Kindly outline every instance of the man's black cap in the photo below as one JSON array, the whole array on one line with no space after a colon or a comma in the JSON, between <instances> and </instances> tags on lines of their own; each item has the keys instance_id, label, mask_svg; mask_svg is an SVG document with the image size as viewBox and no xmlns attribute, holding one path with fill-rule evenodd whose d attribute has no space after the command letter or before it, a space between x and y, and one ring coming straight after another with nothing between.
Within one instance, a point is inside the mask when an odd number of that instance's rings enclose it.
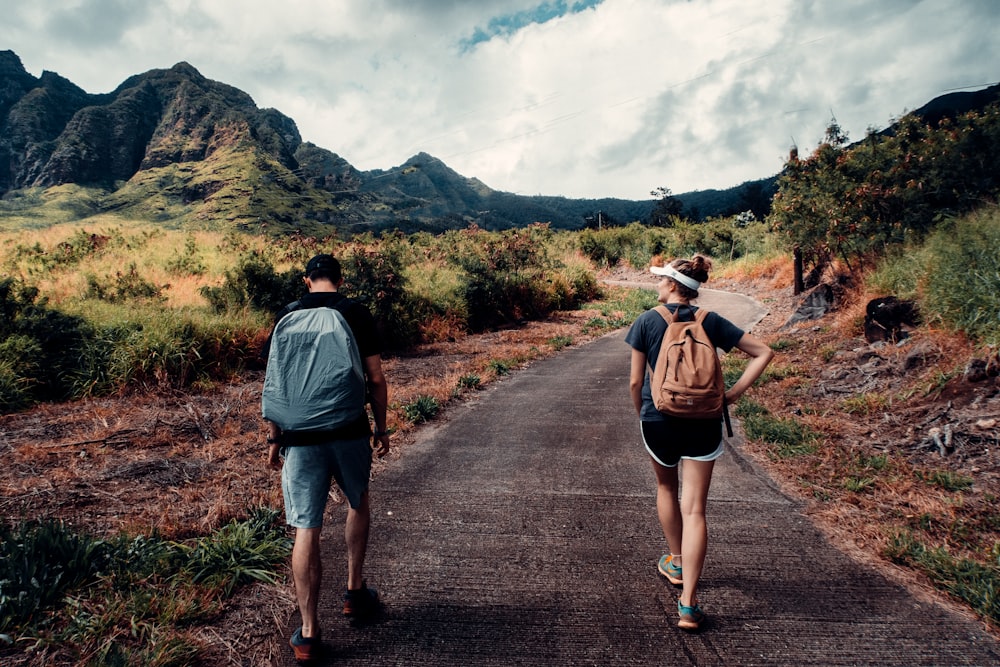
<instances>
[{"instance_id":1,"label":"man's black cap","mask_svg":"<svg viewBox=\"0 0 1000 667\"><path fill-rule=\"evenodd\" d=\"M308 275L317 270L336 271L339 267L339 263L332 255L326 254L319 254L310 259L306 266L305 273Z\"/></svg>"}]
</instances>

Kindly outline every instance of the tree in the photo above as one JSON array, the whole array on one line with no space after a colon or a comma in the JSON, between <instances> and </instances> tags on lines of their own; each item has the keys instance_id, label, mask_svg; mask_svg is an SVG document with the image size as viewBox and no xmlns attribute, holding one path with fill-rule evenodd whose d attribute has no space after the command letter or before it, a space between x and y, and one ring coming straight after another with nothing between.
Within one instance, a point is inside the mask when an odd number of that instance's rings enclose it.
<instances>
[{"instance_id":1,"label":"tree","mask_svg":"<svg viewBox=\"0 0 1000 667\"><path fill-rule=\"evenodd\" d=\"M683 209L683 204L680 199L674 196L669 188L661 186L650 192L651 196L658 199L656 204L650 215L649 222L650 226L669 227L673 226L674 220L681 217L681 213Z\"/></svg>"}]
</instances>

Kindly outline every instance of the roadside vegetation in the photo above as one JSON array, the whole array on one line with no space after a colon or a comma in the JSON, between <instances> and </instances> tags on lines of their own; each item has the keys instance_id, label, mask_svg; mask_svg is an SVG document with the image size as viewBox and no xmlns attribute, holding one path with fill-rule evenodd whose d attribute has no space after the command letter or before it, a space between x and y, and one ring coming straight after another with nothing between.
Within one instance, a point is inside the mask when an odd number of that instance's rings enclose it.
<instances>
[{"instance_id":1,"label":"roadside vegetation","mask_svg":"<svg viewBox=\"0 0 1000 667\"><path fill-rule=\"evenodd\" d=\"M1000 524L994 468L927 452L922 433L908 433L905 415L920 414L930 422L936 407L969 394L962 371L975 356L995 357L1000 338L1000 216L996 204L1000 126L995 109L929 127L907 122L892 136L871 135L852 148L834 124L812 157L791 156L768 219L745 214L695 224L675 218L667 228L635 224L576 232L555 232L543 224L495 233L479 230L318 239L300 235L280 238L176 229L108 217L0 232L0 414L10 417L60 402L139 396L210 396L262 369L258 354L276 311L301 293L301 267L316 252L332 252L345 264L346 292L369 305L391 350L386 368L473 338L486 351L408 379L390 401L390 426L399 433L436 418L449 402L507 375L531 360L628 324L655 299L650 291L601 286L599 274L624 267L643 269L654 255L677 256L701 252L716 258L719 279L789 293L792 248L802 252L810 282L835 284L839 307L826 319L766 336L779 355L757 388L734 407L753 453L790 491L820 504L816 516L878 555L961 600L996 628L1000 621ZM203 659L195 626L213 623L250 582L280 580L288 546L271 508L221 501L197 521L160 524L143 514L95 530L60 521L30 522L15 508L26 487L4 490L0 535L0 658L15 664L196 664ZM854 364L867 299L888 294L915 301L924 319L913 337L934 342L934 360L886 387L862 387L830 397L813 392L827 364ZM197 429L191 441L217 459L227 455L206 445L214 432L245 438L256 427L217 423L188 405ZM80 465L129 433L125 430L72 444ZM510 342L536 324L559 319L562 325L525 346ZM26 471L51 454L46 442L17 453ZM740 373L737 357L725 361L727 378ZM996 426L977 443L996 448ZM895 362L903 352L889 346L878 353ZM980 391L983 406L994 395Z\"/></svg>"}]
</instances>

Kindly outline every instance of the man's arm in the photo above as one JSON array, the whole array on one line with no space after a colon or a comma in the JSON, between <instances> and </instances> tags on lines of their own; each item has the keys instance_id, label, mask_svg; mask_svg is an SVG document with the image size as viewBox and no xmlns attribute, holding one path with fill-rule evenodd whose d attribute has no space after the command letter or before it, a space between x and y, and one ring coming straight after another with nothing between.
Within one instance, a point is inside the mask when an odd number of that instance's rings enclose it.
<instances>
[{"instance_id":1,"label":"man's arm","mask_svg":"<svg viewBox=\"0 0 1000 667\"><path fill-rule=\"evenodd\" d=\"M387 381L383 372L380 355L376 354L364 358L365 371L368 384L376 432L374 438L375 446L374 451L377 457L383 457L389 450L389 435L387 431L387 412L388 392Z\"/></svg>"},{"instance_id":2,"label":"man's arm","mask_svg":"<svg viewBox=\"0 0 1000 667\"><path fill-rule=\"evenodd\" d=\"M268 451L267 458L267 464L271 469L280 470L281 466L281 462L279 457L281 429L277 424L268 420L264 420L267 430Z\"/></svg>"}]
</instances>

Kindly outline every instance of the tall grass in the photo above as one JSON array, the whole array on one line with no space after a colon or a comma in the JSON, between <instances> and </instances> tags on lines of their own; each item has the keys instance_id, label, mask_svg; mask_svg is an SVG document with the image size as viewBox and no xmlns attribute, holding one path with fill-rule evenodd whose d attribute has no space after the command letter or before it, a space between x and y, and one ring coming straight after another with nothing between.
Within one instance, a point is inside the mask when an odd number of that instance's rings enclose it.
<instances>
[{"instance_id":1,"label":"tall grass","mask_svg":"<svg viewBox=\"0 0 1000 667\"><path fill-rule=\"evenodd\" d=\"M302 268L309 256L325 251L340 257L344 270L344 292L370 308L389 351L546 316L554 310L572 310L600 294L595 276L570 235L553 233L545 224L493 233L473 228L433 236L426 234L359 235L348 241L297 236L279 238L173 229L148 224L100 219L91 225L72 224L0 233L0 264L6 276L0 287L0 379L0 413L19 410L41 401L74 399L136 387L207 387L257 363L259 349L277 310L303 293Z\"/></svg>"},{"instance_id":2,"label":"tall grass","mask_svg":"<svg viewBox=\"0 0 1000 667\"><path fill-rule=\"evenodd\" d=\"M869 288L916 300L926 320L964 331L974 338L990 344L1000 343L1000 207L987 207L963 217L942 222L922 243L908 245L906 249L887 256L868 279Z\"/></svg>"},{"instance_id":3,"label":"tall grass","mask_svg":"<svg viewBox=\"0 0 1000 667\"><path fill-rule=\"evenodd\" d=\"M0 642L35 641L36 651L48 646L79 656L78 664L192 664L199 650L197 643L187 636L185 628L218 613L224 601L241 586L254 581L275 582L290 553L291 542L277 523L278 511L262 508L252 510L246 520L231 522L210 535L183 542L170 542L155 536L120 535L104 539L77 532L59 521L24 523L15 528L0 523Z\"/></svg>"}]
</instances>

